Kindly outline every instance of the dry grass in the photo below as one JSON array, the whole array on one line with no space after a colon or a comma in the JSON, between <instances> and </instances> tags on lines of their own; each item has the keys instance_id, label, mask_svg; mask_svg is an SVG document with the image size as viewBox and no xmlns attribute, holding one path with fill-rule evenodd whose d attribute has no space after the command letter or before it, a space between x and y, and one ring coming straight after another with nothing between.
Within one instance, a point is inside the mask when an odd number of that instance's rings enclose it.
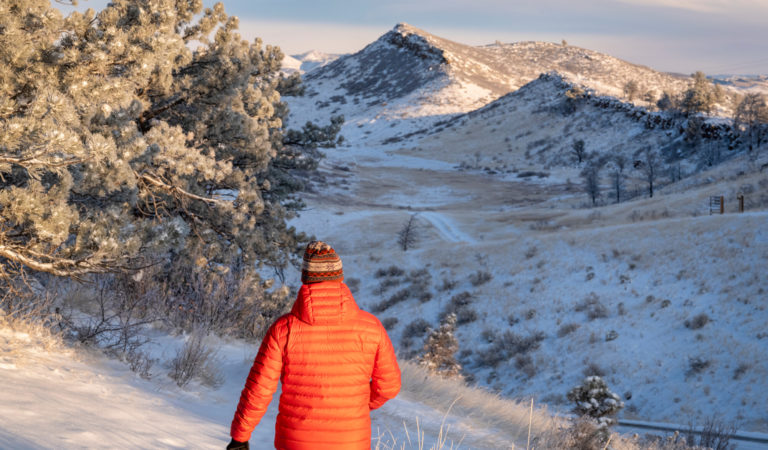
<instances>
[{"instance_id":1,"label":"dry grass","mask_svg":"<svg viewBox=\"0 0 768 450\"><path fill-rule=\"evenodd\" d=\"M458 448L496 448L533 450L537 449L590 450L682 450L690 448L678 436L649 440L637 436L629 437L612 432L605 433L587 419L569 420L552 413L546 407L534 406L533 402L519 402L506 399L482 389L468 386L459 380L445 379L431 375L418 365L408 361L400 362L403 386L401 393L404 399L416 401L445 413L439 429L434 432L433 442L428 442L424 425L415 417L415 430L403 421L406 438L399 441L390 430L380 431L372 443L375 450L415 449L420 450L444 450ZM457 429L445 424L448 415L461 418L459 423L472 429L493 430L497 432L482 442L471 442L472 438L461 434Z\"/></svg>"},{"instance_id":2,"label":"dry grass","mask_svg":"<svg viewBox=\"0 0 768 450\"><path fill-rule=\"evenodd\" d=\"M421 367L411 362L401 362L402 382L403 380L402 394L405 398L414 400L441 411L450 411L451 415L461 417L462 421L473 427L499 430L497 438L510 442L526 442L529 431L533 437L551 433L555 427L555 420L545 408L537 407L531 412L529 404L524 404L506 399L482 389L471 387L458 380L446 379L430 375Z\"/></svg>"}]
</instances>

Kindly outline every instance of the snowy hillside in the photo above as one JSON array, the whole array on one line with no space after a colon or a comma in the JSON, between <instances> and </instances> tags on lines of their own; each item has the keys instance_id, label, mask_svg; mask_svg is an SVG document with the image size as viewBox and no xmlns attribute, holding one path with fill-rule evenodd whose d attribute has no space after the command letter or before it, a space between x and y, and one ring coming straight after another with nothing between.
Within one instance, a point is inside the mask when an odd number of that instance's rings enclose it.
<instances>
[{"instance_id":1,"label":"snowy hillside","mask_svg":"<svg viewBox=\"0 0 768 450\"><path fill-rule=\"evenodd\" d=\"M750 164L742 152L726 150L711 168L702 158L702 148L727 147L728 121L715 117L704 120L704 143L685 142L686 119L649 111L622 98L622 85L632 79L648 81L640 90L685 89L687 80L578 48L542 43L498 44L482 47L463 46L402 24L360 52L343 58L307 76L308 96L289 100L297 121L319 120L331 114L345 114L345 147L331 150L321 167L326 181L317 185L295 226L332 243L343 257L346 277L364 306L382 317L403 357L419 354L426 327L435 328L449 311L459 314L460 361L473 382L512 398L534 397L554 409L569 410L565 394L586 375L601 374L627 404L619 418L683 423L718 414L746 430L767 431L768 365L759 355L768 353L765 301L768 285L759 268L768 266L768 174L757 170L768 158ZM606 173L600 180L600 208L591 208L579 174L585 165L576 162L570 149L577 139L600 156L623 155L629 163L622 189L633 199L615 205ZM640 152L647 147L676 157L662 164L657 194L648 199ZM406 252L397 245L398 233L415 213L418 242ZM709 217L708 202L711 195L725 195L727 215ZM748 213L736 214L736 196L744 195ZM568 96L573 86L580 86L588 95Z\"/></svg>"},{"instance_id":2,"label":"snowy hillside","mask_svg":"<svg viewBox=\"0 0 768 450\"><path fill-rule=\"evenodd\" d=\"M635 103L646 105L645 98L657 99L664 91L681 92L688 87L691 78L659 72L587 49L543 42L498 43L484 46L470 46L447 40L406 24L399 24L357 53L340 57L331 63L314 70L305 77L307 96L291 100L294 123L302 123L319 115L344 115L349 125L344 134L357 142L380 141L396 134L406 135L425 128L431 128L454 115L478 109L538 78L540 74L555 71L570 82L586 87L596 94L623 97L625 85L630 81L636 84Z\"/></svg>"},{"instance_id":3,"label":"snowy hillside","mask_svg":"<svg viewBox=\"0 0 768 450\"><path fill-rule=\"evenodd\" d=\"M6 388L0 391L0 449L42 448L124 448L139 449L223 448L229 440L229 426L247 374L258 346L238 341L229 342L210 338L209 343L217 348L216 362L222 376L220 383L213 387L194 382L182 390L163 374L167 368L162 366L152 369L152 381L142 379L120 362L108 359L92 350L67 348L57 339L37 329L13 328L0 317L0 380ZM529 422L535 435L548 431L554 424L544 410L537 407L532 417L527 407L480 392L474 392L453 382L437 380L431 384L418 368L407 364L402 367L404 386L399 397L373 413L372 443L376 449L418 448L418 441L436 449L440 441L452 446L462 441L464 448L505 448L512 443L525 443ZM279 391L250 440L251 449L272 448ZM151 353L166 362L185 337L174 338L154 333ZM502 430L496 427L501 423L506 424Z\"/></svg>"},{"instance_id":4,"label":"snowy hillside","mask_svg":"<svg viewBox=\"0 0 768 450\"><path fill-rule=\"evenodd\" d=\"M575 101L568 97L568 92L574 85L558 74L544 74L534 81L478 110L436 123L435 127L420 130L409 139L403 134L395 134L386 141L400 146L397 153L443 161L463 170L481 171L510 179L528 178L541 183L579 183L581 170L586 163L579 163L573 152L573 143L580 140L584 142L585 154L595 153L600 157L624 157L627 165L642 158L642 151L648 147L666 149L682 158L667 166L677 164L681 173L690 173L705 163L700 155L691 154L685 138L685 118L648 110L607 96L588 95ZM721 146L728 135L729 126L713 118L711 126L719 126L719 135L711 137L707 142L718 142ZM636 180L628 186L629 190L642 188L642 173L627 166L625 176ZM726 152L719 156L725 158L730 155Z\"/></svg>"}]
</instances>

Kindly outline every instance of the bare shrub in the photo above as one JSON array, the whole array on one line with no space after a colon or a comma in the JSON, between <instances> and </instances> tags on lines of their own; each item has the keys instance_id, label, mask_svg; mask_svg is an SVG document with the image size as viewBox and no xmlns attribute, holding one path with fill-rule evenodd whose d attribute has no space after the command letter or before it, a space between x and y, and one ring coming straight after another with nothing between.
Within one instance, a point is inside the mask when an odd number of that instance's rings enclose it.
<instances>
[{"instance_id":1,"label":"bare shrub","mask_svg":"<svg viewBox=\"0 0 768 450\"><path fill-rule=\"evenodd\" d=\"M711 365L711 361L700 357L690 357L689 360L689 366L685 376L689 377L693 376L702 372L706 369Z\"/></svg>"},{"instance_id":2,"label":"bare shrub","mask_svg":"<svg viewBox=\"0 0 768 450\"><path fill-rule=\"evenodd\" d=\"M404 288L394 294L387 299L373 306L373 312L382 312L393 306L406 300L410 298L411 292L408 288Z\"/></svg>"},{"instance_id":3,"label":"bare shrub","mask_svg":"<svg viewBox=\"0 0 768 450\"><path fill-rule=\"evenodd\" d=\"M586 416L583 416L573 420L570 426L561 430L548 439L552 442L547 442L547 448L556 448L566 450L604 450L609 435L605 427L601 427L594 419Z\"/></svg>"},{"instance_id":4,"label":"bare shrub","mask_svg":"<svg viewBox=\"0 0 768 450\"><path fill-rule=\"evenodd\" d=\"M582 373L584 377L592 377L590 376L604 377L606 374L606 370L602 367L594 362L590 362L584 369Z\"/></svg>"},{"instance_id":5,"label":"bare shrub","mask_svg":"<svg viewBox=\"0 0 768 450\"><path fill-rule=\"evenodd\" d=\"M47 329L53 329L62 319L54 304L55 295L43 287L37 279L29 275L22 269L18 269L18 277L0 277L0 315L6 322L11 324L18 323L35 324ZM12 265L14 263L3 261L3 265ZM4 271L9 269L4 266Z\"/></svg>"},{"instance_id":6,"label":"bare shrub","mask_svg":"<svg viewBox=\"0 0 768 450\"><path fill-rule=\"evenodd\" d=\"M196 330L254 340L261 340L270 324L280 316L288 312L291 306L290 291L286 286L271 290L274 280L262 281L247 268L249 262L238 260L227 267L205 265L200 267L177 264L159 273L155 278L155 283L161 286L166 300L161 311L166 321L177 328L189 332Z\"/></svg>"},{"instance_id":7,"label":"bare shrub","mask_svg":"<svg viewBox=\"0 0 768 450\"><path fill-rule=\"evenodd\" d=\"M431 327L429 322L422 318L418 318L406 325L403 331L402 338L405 339L409 339L415 337L420 337L424 336Z\"/></svg>"},{"instance_id":8,"label":"bare shrub","mask_svg":"<svg viewBox=\"0 0 768 450\"><path fill-rule=\"evenodd\" d=\"M588 296L575 306L575 311L578 312L586 311L587 317L591 320L608 317L609 313L608 309L604 304L600 302L599 297L592 291Z\"/></svg>"},{"instance_id":9,"label":"bare shrub","mask_svg":"<svg viewBox=\"0 0 768 450\"><path fill-rule=\"evenodd\" d=\"M205 334L199 330L191 334L183 346L177 351L176 355L170 362L170 368L169 377L174 380L179 387L184 387L193 379L197 378L204 384L214 388L219 387L223 382L223 376L217 367L219 363L216 351L204 343Z\"/></svg>"},{"instance_id":10,"label":"bare shrub","mask_svg":"<svg viewBox=\"0 0 768 450\"><path fill-rule=\"evenodd\" d=\"M701 329L712 320L709 317L706 313L700 313L691 319L684 322L685 327L694 330Z\"/></svg>"},{"instance_id":11,"label":"bare shrub","mask_svg":"<svg viewBox=\"0 0 768 450\"><path fill-rule=\"evenodd\" d=\"M493 277L491 273L487 271L478 270L478 271L470 275L469 279L472 285L476 287L484 284L490 281Z\"/></svg>"},{"instance_id":12,"label":"bare shrub","mask_svg":"<svg viewBox=\"0 0 768 450\"><path fill-rule=\"evenodd\" d=\"M563 325L559 328L557 332L557 336L561 338L575 331L580 328L580 325L576 323L568 323Z\"/></svg>"},{"instance_id":13,"label":"bare shrub","mask_svg":"<svg viewBox=\"0 0 768 450\"><path fill-rule=\"evenodd\" d=\"M382 326L387 330L391 330L398 322L399 321L397 317L389 317L381 320Z\"/></svg>"},{"instance_id":14,"label":"bare shrub","mask_svg":"<svg viewBox=\"0 0 768 450\"><path fill-rule=\"evenodd\" d=\"M457 324L460 325L475 321L478 317L476 312L470 306L474 299L472 294L466 291L465 291L453 296L440 315L440 320L443 321L448 315L453 314L457 316Z\"/></svg>"},{"instance_id":15,"label":"bare shrub","mask_svg":"<svg viewBox=\"0 0 768 450\"><path fill-rule=\"evenodd\" d=\"M733 377L734 381L739 379L752 367L751 364L745 363L740 363L736 369L734 370Z\"/></svg>"},{"instance_id":16,"label":"bare shrub","mask_svg":"<svg viewBox=\"0 0 768 450\"><path fill-rule=\"evenodd\" d=\"M392 287L399 286L403 281L399 278L384 278L379 284L376 290L379 294L382 294L390 288Z\"/></svg>"},{"instance_id":17,"label":"bare shrub","mask_svg":"<svg viewBox=\"0 0 768 450\"><path fill-rule=\"evenodd\" d=\"M421 303L425 303L429 301L433 298L433 294L430 292L429 287L432 281L432 276L427 269L412 270L408 275L407 279L410 283L411 296L418 299Z\"/></svg>"},{"instance_id":18,"label":"bare shrub","mask_svg":"<svg viewBox=\"0 0 768 450\"><path fill-rule=\"evenodd\" d=\"M452 290L456 287L457 283L457 281L449 278L443 278L442 283L438 288L439 291L448 291Z\"/></svg>"},{"instance_id":19,"label":"bare shrub","mask_svg":"<svg viewBox=\"0 0 768 450\"><path fill-rule=\"evenodd\" d=\"M538 371L532 356L527 354L522 355L518 355L515 359L515 365L516 369L520 370L527 378L531 378L535 376Z\"/></svg>"},{"instance_id":20,"label":"bare shrub","mask_svg":"<svg viewBox=\"0 0 768 450\"><path fill-rule=\"evenodd\" d=\"M470 307L462 307L456 311L457 321L457 325L461 325L473 322L478 319L478 315L476 311Z\"/></svg>"},{"instance_id":21,"label":"bare shrub","mask_svg":"<svg viewBox=\"0 0 768 450\"><path fill-rule=\"evenodd\" d=\"M66 336L70 339L106 350L114 356L123 357L129 353L136 352L148 340L139 333L145 325L158 321L161 316L155 310L154 300L158 300L161 304L165 301L163 289L150 283L139 281L127 275L106 275L96 278L94 290L81 294L87 296L81 310L75 309L71 304L63 308L61 324L66 330Z\"/></svg>"},{"instance_id":22,"label":"bare shrub","mask_svg":"<svg viewBox=\"0 0 768 450\"><path fill-rule=\"evenodd\" d=\"M536 246L532 246L528 248L525 253L525 257L526 259L530 259L536 256L538 252L538 250Z\"/></svg>"},{"instance_id":23,"label":"bare shrub","mask_svg":"<svg viewBox=\"0 0 768 450\"><path fill-rule=\"evenodd\" d=\"M148 380L152 377L151 370L152 366L158 361L152 358L148 353L138 349L131 349L123 355L123 358L128 365L131 371L137 373L140 377Z\"/></svg>"},{"instance_id":24,"label":"bare shrub","mask_svg":"<svg viewBox=\"0 0 768 450\"><path fill-rule=\"evenodd\" d=\"M506 331L502 334L497 334L492 337L492 341L490 346L483 350L477 351L476 356L477 365L495 367L502 362L509 360L513 357L527 353L537 349L546 336L543 332L535 332L526 337L510 331Z\"/></svg>"},{"instance_id":25,"label":"bare shrub","mask_svg":"<svg viewBox=\"0 0 768 450\"><path fill-rule=\"evenodd\" d=\"M345 284L349 287L352 292L356 291L360 288L361 280L357 278L349 278L344 280Z\"/></svg>"},{"instance_id":26,"label":"bare shrub","mask_svg":"<svg viewBox=\"0 0 768 450\"><path fill-rule=\"evenodd\" d=\"M390 277L396 277L405 275L405 271L397 265L392 265L387 268L381 268L377 270L374 276L377 278Z\"/></svg>"},{"instance_id":27,"label":"bare shrub","mask_svg":"<svg viewBox=\"0 0 768 450\"><path fill-rule=\"evenodd\" d=\"M703 425L699 428L695 427L692 423L689 423L689 427L686 433L686 440L688 445L715 450L732 450L736 446L730 444L730 440L738 429L733 423L727 423L714 415L705 419Z\"/></svg>"}]
</instances>

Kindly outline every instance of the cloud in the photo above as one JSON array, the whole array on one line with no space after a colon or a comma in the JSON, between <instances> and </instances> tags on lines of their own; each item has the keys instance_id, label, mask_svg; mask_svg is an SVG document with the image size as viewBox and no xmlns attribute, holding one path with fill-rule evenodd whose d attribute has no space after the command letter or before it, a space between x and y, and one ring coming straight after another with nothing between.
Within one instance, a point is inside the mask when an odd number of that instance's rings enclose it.
<instances>
[{"instance_id":1,"label":"cloud","mask_svg":"<svg viewBox=\"0 0 768 450\"><path fill-rule=\"evenodd\" d=\"M742 14L748 14L768 11L768 6L764 0L616 0L622 3L638 5L649 8L663 8L683 10L701 13L712 14L732 14L735 12Z\"/></svg>"}]
</instances>

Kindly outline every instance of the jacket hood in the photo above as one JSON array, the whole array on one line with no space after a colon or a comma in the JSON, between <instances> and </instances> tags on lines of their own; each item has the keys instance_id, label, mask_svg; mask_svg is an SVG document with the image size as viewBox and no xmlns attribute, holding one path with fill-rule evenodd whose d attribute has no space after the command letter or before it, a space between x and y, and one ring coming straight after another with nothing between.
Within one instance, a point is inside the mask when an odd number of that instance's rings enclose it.
<instances>
[{"instance_id":1,"label":"jacket hood","mask_svg":"<svg viewBox=\"0 0 768 450\"><path fill-rule=\"evenodd\" d=\"M354 315L359 309L347 285L338 281L328 281L302 285L299 291L291 313L302 321L311 325L327 325L341 323Z\"/></svg>"}]
</instances>

